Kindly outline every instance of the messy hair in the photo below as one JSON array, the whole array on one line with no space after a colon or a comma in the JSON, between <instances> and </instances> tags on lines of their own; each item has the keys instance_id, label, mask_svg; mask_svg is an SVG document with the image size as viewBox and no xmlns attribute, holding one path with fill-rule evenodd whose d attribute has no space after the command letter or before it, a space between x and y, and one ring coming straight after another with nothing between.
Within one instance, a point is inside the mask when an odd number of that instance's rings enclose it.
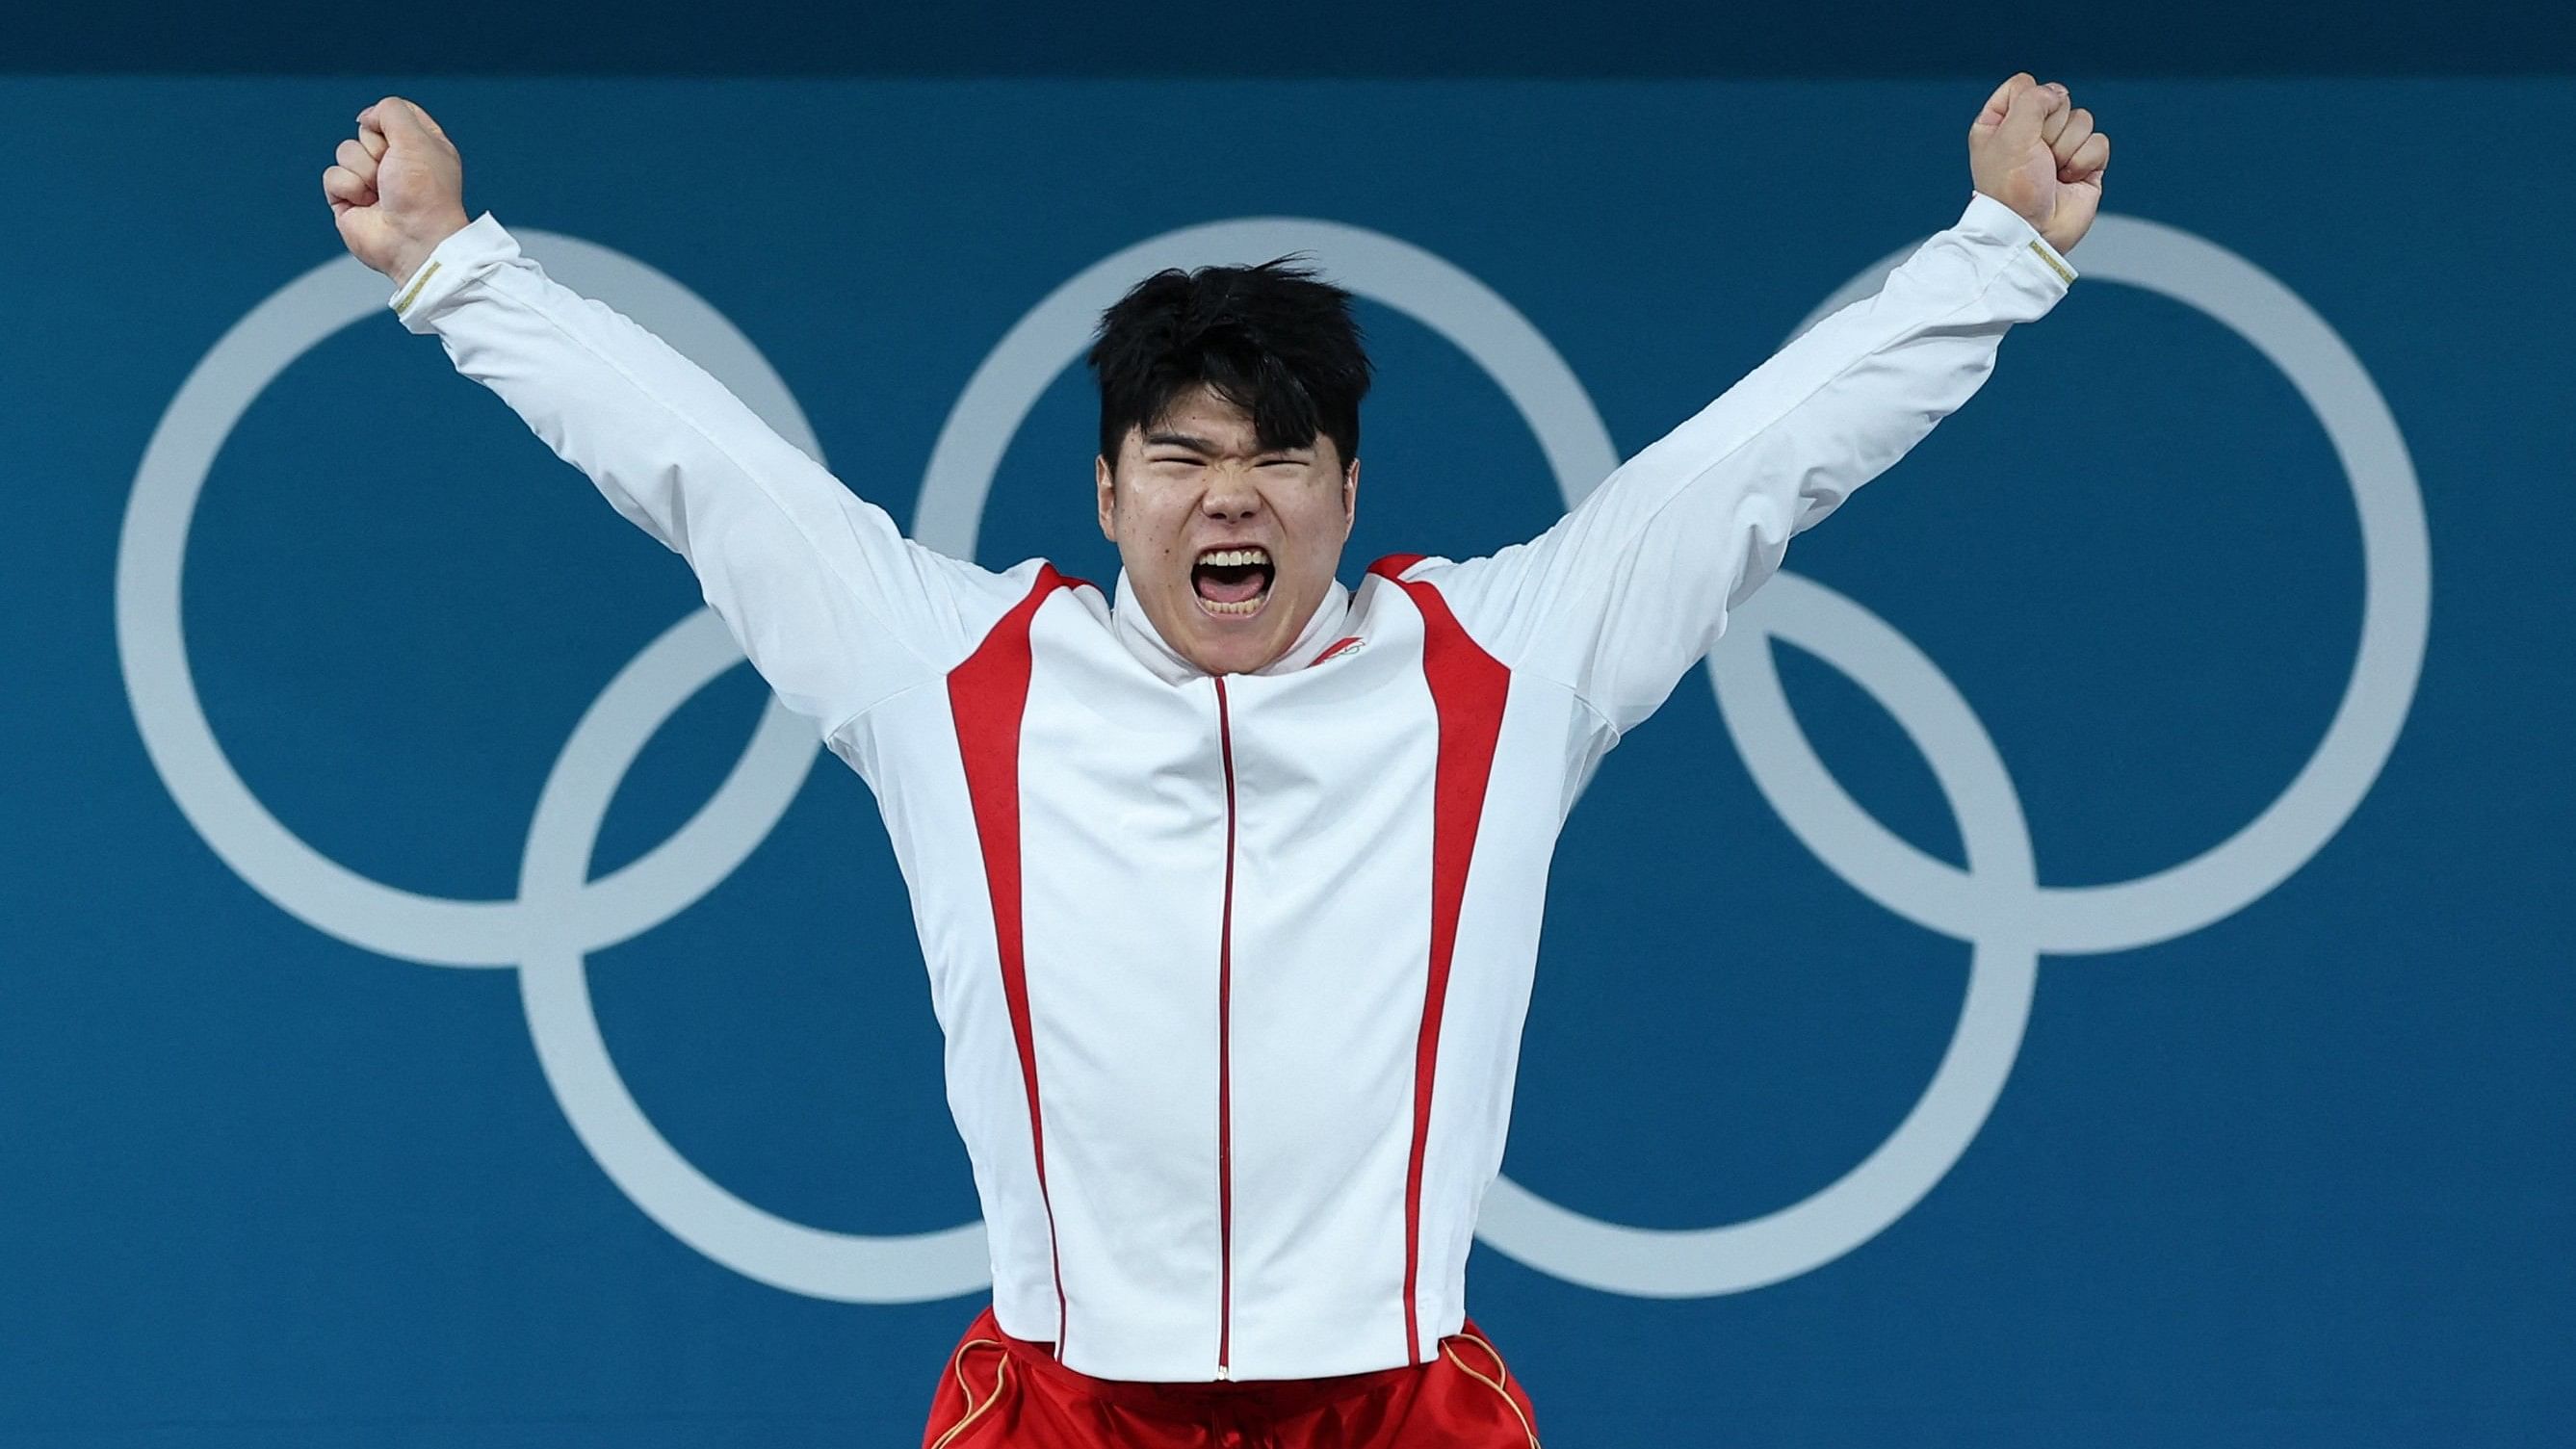
<instances>
[{"instance_id":1,"label":"messy hair","mask_svg":"<svg viewBox=\"0 0 2576 1449\"><path fill-rule=\"evenodd\" d=\"M1100 387L1100 455L1114 464L1128 431L1151 428L1188 391L1201 384L1251 417L1261 448L1309 447L1319 433L1331 439L1345 468L1358 455L1360 403L1371 382L1371 368L1346 290L1321 280L1293 254L1251 267L1213 266L1187 271L1168 269L1143 280L1103 314L1088 359Z\"/></svg>"}]
</instances>

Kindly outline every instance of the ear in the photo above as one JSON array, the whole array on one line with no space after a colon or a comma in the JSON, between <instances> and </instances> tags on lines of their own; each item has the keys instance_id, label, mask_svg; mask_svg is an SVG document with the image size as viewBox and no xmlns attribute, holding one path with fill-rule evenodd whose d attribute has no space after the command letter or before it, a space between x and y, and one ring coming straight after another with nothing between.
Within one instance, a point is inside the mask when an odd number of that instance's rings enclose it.
<instances>
[{"instance_id":1,"label":"ear","mask_svg":"<svg viewBox=\"0 0 2576 1449\"><path fill-rule=\"evenodd\" d=\"M1344 508L1344 538L1347 539L1355 523L1356 509L1356 497L1360 468L1360 461L1355 457L1346 469L1342 491L1342 500Z\"/></svg>"},{"instance_id":2,"label":"ear","mask_svg":"<svg viewBox=\"0 0 2576 1449\"><path fill-rule=\"evenodd\" d=\"M1115 525L1115 495L1112 468L1106 457L1095 455L1095 483L1099 526L1105 538L1114 543L1118 540Z\"/></svg>"}]
</instances>

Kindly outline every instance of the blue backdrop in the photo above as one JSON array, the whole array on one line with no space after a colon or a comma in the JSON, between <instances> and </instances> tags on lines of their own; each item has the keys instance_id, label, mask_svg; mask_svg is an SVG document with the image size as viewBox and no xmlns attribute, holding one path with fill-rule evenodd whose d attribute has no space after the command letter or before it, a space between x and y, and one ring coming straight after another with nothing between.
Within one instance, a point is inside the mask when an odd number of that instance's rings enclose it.
<instances>
[{"instance_id":1,"label":"blue backdrop","mask_svg":"<svg viewBox=\"0 0 2576 1449\"><path fill-rule=\"evenodd\" d=\"M2119 146L2084 280L1958 418L1811 536L1727 648L1725 695L1693 679L1605 764L1561 849L1501 1198L1470 1270L1470 1306L1533 1389L1549 1444L2276 1445L2541 1444L2576 1412L2570 696L2568 201L2532 148L2576 129L2576 82L2129 82L2081 90ZM904 1444L976 1299L856 1240L952 1230L974 1214L901 885L865 787L825 755L782 775L735 850L683 830L746 756L767 692L739 665L680 702L623 776L566 742L630 663L700 606L690 576L376 304L389 289L339 256L316 178L378 81L0 82L0 479L5 479L7 911L0 913L0 1444L36 1446L632 1446ZM1989 84L404 81L463 146L471 207L585 243L609 299L757 349L845 481L913 519L941 428L994 345L1066 279L1140 241L1234 217L1310 218L1388 237L1474 279L1548 345L1480 357L1387 287L1363 308L1380 366L1352 570L1382 552L1476 553L1540 530L1564 504L1543 438L1593 436L1633 453L1753 365L1839 287L1954 216L1967 195L1963 132ZM671 869L549 939L585 956L589 1015L570 1023L511 958L519 872L560 755L614 791L590 870ZM995 471L975 551L1108 579L1115 559L1090 522L1088 380L1046 384ZM531 1021L578 1045L586 1020L668 1161L608 1143L617 1094L540 1066ZM1635 1229L1675 1230L1645 1277L1616 1266ZM1531 414L1492 375L1506 363L1556 379ZM1765 702L1769 659L1820 768Z\"/></svg>"}]
</instances>

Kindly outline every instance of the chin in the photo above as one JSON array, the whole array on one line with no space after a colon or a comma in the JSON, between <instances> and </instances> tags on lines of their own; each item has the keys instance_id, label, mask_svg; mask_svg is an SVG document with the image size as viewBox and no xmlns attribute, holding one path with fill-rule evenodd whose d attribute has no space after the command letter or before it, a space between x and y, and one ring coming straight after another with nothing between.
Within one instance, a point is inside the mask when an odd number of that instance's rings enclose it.
<instances>
[{"instance_id":1,"label":"chin","mask_svg":"<svg viewBox=\"0 0 2576 1449\"><path fill-rule=\"evenodd\" d=\"M1259 607L1247 614L1227 615L1210 612L1193 590L1182 606L1189 611L1189 639L1182 651L1209 673L1247 673L1273 662L1294 640L1279 628L1285 603L1275 588L1261 596Z\"/></svg>"},{"instance_id":2,"label":"chin","mask_svg":"<svg viewBox=\"0 0 2576 1449\"><path fill-rule=\"evenodd\" d=\"M1273 622L1264 616L1255 627L1193 629L1186 651L1199 666L1213 673L1248 673L1276 660L1291 641L1269 625Z\"/></svg>"},{"instance_id":3,"label":"chin","mask_svg":"<svg viewBox=\"0 0 2576 1449\"><path fill-rule=\"evenodd\" d=\"M1204 645L1193 650L1194 660L1201 668L1213 674L1237 674L1250 673L1272 662L1282 651L1272 647L1247 645L1239 641L1228 641L1220 644Z\"/></svg>"}]
</instances>

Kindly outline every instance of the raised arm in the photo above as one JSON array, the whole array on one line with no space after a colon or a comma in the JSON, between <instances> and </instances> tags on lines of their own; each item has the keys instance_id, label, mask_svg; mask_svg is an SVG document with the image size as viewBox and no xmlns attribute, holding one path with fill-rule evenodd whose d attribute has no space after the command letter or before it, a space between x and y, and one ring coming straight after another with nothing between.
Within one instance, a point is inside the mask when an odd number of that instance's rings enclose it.
<instances>
[{"instance_id":1,"label":"raised arm","mask_svg":"<svg viewBox=\"0 0 2576 1449\"><path fill-rule=\"evenodd\" d=\"M1822 519L1862 484L1891 465L1983 384L2005 330L2048 312L2076 275L2063 256L2092 224L2110 144L2063 91L2019 74L1998 89L1970 129L1970 158L1977 191L1957 224L1927 240L1874 295L1826 318L1681 426L1627 462L1545 535L1479 560L1420 563L1406 576L1435 583L1472 636L1509 665L1572 687L1616 731L1649 715L1720 636L1729 610L1779 567L1790 536Z\"/></svg>"},{"instance_id":2,"label":"raised arm","mask_svg":"<svg viewBox=\"0 0 2576 1449\"><path fill-rule=\"evenodd\" d=\"M856 497L806 454L777 436L722 385L633 321L550 280L490 215L466 222L458 151L424 111L391 97L360 113L358 135L342 144L323 184L350 252L397 283L391 304L409 330L438 335L458 370L496 391L559 456L584 471L617 511L688 561L712 606L781 700L829 732L878 702L947 671L1026 589L1025 579L995 575L911 544L881 509Z\"/></svg>"}]
</instances>

